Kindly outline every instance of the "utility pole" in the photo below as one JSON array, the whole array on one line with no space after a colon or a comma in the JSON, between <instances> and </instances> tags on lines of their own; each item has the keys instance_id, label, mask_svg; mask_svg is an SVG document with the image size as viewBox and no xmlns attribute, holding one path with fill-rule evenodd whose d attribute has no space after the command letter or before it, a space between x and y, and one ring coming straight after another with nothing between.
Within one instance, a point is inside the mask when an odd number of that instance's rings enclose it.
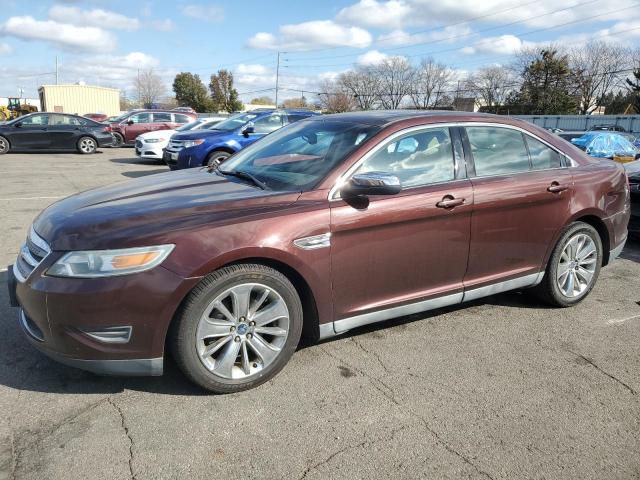
<instances>
[{"instance_id":1,"label":"utility pole","mask_svg":"<svg viewBox=\"0 0 640 480\"><path fill-rule=\"evenodd\" d=\"M280 52L277 52L277 64L276 75L275 96L275 105L277 109L278 107L278 98L279 78L280 58Z\"/></svg>"},{"instance_id":2,"label":"utility pole","mask_svg":"<svg viewBox=\"0 0 640 480\"><path fill-rule=\"evenodd\" d=\"M57 86L59 81L58 64L58 57L56 54L55 59L55 83Z\"/></svg>"}]
</instances>

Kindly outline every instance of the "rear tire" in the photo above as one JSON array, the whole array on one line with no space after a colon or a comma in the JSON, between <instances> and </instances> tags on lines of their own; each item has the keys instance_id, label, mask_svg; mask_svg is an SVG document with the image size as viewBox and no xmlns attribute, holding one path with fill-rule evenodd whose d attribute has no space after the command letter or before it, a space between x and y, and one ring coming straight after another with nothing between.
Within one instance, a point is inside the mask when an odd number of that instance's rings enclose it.
<instances>
[{"instance_id":1,"label":"rear tire","mask_svg":"<svg viewBox=\"0 0 640 480\"><path fill-rule=\"evenodd\" d=\"M602 242L598 233L591 225L583 222L574 222L565 229L554 249L548 263L543 280L534 290L538 297L551 305L558 307L568 307L577 304L587 296L596 284L599 274L603 259Z\"/></svg>"},{"instance_id":2,"label":"rear tire","mask_svg":"<svg viewBox=\"0 0 640 480\"><path fill-rule=\"evenodd\" d=\"M275 377L289 360L297 347L302 332L303 312L300 299L295 288L283 274L269 267L258 264L240 264L223 268L205 277L189 294L175 320L170 333L170 342L174 358L180 368L189 379L206 390L216 393L233 393L253 388Z\"/></svg>"},{"instance_id":3,"label":"rear tire","mask_svg":"<svg viewBox=\"0 0 640 480\"><path fill-rule=\"evenodd\" d=\"M77 148L80 154L92 154L96 152L97 148L97 143L95 139L91 137L85 136L79 139L77 143Z\"/></svg>"},{"instance_id":4,"label":"rear tire","mask_svg":"<svg viewBox=\"0 0 640 480\"><path fill-rule=\"evenodd\" d=\"M113 132L114 142L112 145L112 148L119 148L123 146L125 142L123 137L121 133Z\"/></svg>"},{"instance_id":5,"label":"rear tire","mask_svg":"<svg viewBox=\"0 0 640 480\"><path fill-rule=\"evenodd\" d=\"M10 149L10 145L8 140L4 137L0 136L0 155L8 153Z\"/></svg>"},{"instance_id":6,"label":"rear tire","mask_svg":"<svg viewBox=\"0 0 640 480\"><path fill-rule=\"evenodd\" d=\"M204 162L203 166L211 167L222 163L232 155L229 152L221 150L215 150L208 155L205 162Z\"/></svg>"}]
</instances>

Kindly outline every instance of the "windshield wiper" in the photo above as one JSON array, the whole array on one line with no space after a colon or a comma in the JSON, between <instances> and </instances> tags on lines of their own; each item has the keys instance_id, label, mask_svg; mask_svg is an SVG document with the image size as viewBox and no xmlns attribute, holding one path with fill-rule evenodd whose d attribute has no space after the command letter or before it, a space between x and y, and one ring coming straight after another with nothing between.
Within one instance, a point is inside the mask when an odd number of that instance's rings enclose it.
<instances>
[{"instance_id":1,"label":"windshield wiper","mask_svg":"<svg viewBox=\"0 0 640 480\"><path fill-rule=\"evenodd\" d=\"M226 170L222 170L218 168L217 171L224 175L236 176L234 177L245 179L250 181L263 190L267 190L268 189L267 185L252 174L248 172L241 170L236 170L230 171Z\"/></svg>"}]
</instances>

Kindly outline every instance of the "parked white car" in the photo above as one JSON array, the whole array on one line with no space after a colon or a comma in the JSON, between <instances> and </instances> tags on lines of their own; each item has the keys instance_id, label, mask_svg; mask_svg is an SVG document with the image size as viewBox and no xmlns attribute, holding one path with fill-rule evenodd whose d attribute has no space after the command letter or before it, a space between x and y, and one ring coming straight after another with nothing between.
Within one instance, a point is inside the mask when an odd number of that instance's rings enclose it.
<instances>
[{"instance_id":1,"label":"parked white car","mask_svg":"<svg viewBox=\"0 0 640 480\"><path fill-rule=\"evenodd\" d=\"M225 119L225 117L210 117L206 118L202 118L186 124L176 129L166 130L159 130L145 133L140 135L136 138L135 146L136 156L143 158L156 159L161 160L163 156L163 150L167 147L169 140L174 133L183 131L205 129L211 127Z\"/></svg>"}]
</instances>

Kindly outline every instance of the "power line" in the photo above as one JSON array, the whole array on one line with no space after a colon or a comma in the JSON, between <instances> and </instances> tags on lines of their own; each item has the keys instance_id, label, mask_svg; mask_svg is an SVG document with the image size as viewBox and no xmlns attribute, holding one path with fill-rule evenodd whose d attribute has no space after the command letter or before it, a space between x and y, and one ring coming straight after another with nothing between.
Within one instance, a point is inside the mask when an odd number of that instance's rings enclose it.
<instances>
[{"instance_id":1,"label":"power line","mask_svg":"<svg viewBox=\"0 0 640 480\"><path fill-rule=\"evenodd\" d=\"M603 13L592 16L548 27L528 31L518 35L518 37L522 37L571 25L588 21L603 15ZM404 55L404 57L409 58L420 56L426 56L435 55L441 53L447 53L460 50L463 47L458 46L437 51L425 52L408 55ZM353 61L348 63L329 64L311 65L293 65L298 68L318 68L342 66L352 65ZM620 9L605 12L605 14L616 13L634 8L637 8L637 4ZM587 3L591 3L595 0L591 0Z\"/></svg>"},{"instance_id":2,"label":"power line","mask_svg":"<svg viewBox=\"0 0 640 480\"><path fill-rule=\"evenodd\" d=\"M454 35L439 39L422 42L418 42L402 46L390 48L380 49L383 52L390 52L402 50L422 45L436 44L462 38L476 36L480 34L501 29L510 26L562 12L601 1L602 0L588 0L588 1L575 4L571 6L528 17L503 24L467 33ZM347 54L319 57L308 57L303 60L318 60L338 58L342 58L351 56L360 55L360 53ZM433 30L421 31L411 33L410 36L415 36ZM469 22L460 22L449 26L453 26L467 23ZM506 9L505 11L521 7L522 6ZM493 15L504 12L502 11L493 14ZM391 38L387 38L383 41L387 41ZM540 2L531 2L535 4Z\"/></svg>"}]
</instances>

